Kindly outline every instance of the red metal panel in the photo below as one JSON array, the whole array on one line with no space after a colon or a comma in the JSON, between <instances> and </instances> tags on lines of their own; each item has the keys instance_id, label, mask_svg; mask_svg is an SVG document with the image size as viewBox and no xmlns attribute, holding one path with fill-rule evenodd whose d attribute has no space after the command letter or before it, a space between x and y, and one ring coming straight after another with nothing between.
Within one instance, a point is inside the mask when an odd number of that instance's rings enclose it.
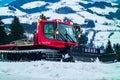
<instances>
[{"instance_id":1,"label":"red metal panel","mask_svg":"<svg viewBox=\"0 0 120 80\"><path fill-rule=\"evenodd\" d=\"M0 50L5 49L9 49L17 46L14 44L7 44L5 45L0 45Z\"/></svg>"}]
</instances>

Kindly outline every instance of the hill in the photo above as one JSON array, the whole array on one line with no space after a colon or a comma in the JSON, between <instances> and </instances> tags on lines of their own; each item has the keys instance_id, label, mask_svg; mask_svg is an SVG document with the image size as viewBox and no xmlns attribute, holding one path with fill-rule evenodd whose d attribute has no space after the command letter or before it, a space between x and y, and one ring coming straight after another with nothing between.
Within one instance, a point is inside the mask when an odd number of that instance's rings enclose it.
<instances>
[{"instance_id":1,"label":"hill","mask_svg":"<svg viewBox=\"0 0 120 80\"><path fill-rule=\"evenodd\" d=\"M90 1L72 0L69 1L65 0L33 0L35 1L27 0L15 0L5 6L0 7L0 18L1 16L3 21L9 28L9 24L11 24L11 20L12 20L14 15L18 16L21 22L25 28L27 32L32 33L33 33L37 23L36 23L41 13L45 14L49 20L50 19L58 18L62 20L66 18L70 19L76 23L80 24L83 30L83 33L87 34L88 38L89 38L88 43L89 44L93 43L95 46L95 47L103 45L105 46L109 38L113 45L115 43L120 43L120 20L119 22L120 16L120 5L116 3L113 3L109 1ZM92 21L94 24L93 26L91 23Z\"/></svg>"}]
</instances>

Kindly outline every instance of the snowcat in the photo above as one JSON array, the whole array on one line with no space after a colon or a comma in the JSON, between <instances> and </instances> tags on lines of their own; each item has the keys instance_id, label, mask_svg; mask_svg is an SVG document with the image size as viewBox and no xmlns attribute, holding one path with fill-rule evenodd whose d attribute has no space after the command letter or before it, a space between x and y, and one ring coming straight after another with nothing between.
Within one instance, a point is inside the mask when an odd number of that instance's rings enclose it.
<instances>
[{"instance_id":1,"label":"snowcat","mask_svg":"<svg viewBox=\"0 0 120 80\"><path fill-rule=\"evenodd\" d=\"M45 19L43 15L42 17L40 17L39 21L38 21L36 33L34 35L33 42L21 41L22 40L15 41L10 44L2 45L0 45L0 60L3 61L29 61L42 60L59 61L72 61L76 60L89 61L93 61L98 58L102 61L113 61L117 58L114 57L117 55L113 54L106 54L100 53L100 49L89 48L87 47L82 47L78 46L78 43L77 38L78 38L76 33L80 32L75 30L80 29L80 26L76 28L75 29L74 23L70 21L71 22L62 21L59 19L55 19L50 21Z\"/></svg>"}]
</instances>

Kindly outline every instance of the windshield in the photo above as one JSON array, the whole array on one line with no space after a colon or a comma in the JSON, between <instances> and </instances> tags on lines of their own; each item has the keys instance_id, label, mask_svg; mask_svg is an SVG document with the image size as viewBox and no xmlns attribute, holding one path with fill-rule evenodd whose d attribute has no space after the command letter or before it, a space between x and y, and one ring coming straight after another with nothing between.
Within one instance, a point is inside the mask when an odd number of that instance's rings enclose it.
<instances>
[{"instance_id":1,"label":"windshield","mask_svg":"<svg viewBox=\"0 0 120 80\"><path fill-rule=\"evenodd\" d=\"M74 31L73 27L68 25L63 24L59 24L57 25L58 29L63 36L65 36L66 40L68 41L72 41L76 42L75 34Z\"/></svg>"},{"instance_id":2,"label":"windshield","mask_svg":"<svg viewBox=\"0 0 120 80\"><path fill-rule=\"evenodd\" d=\"M76 42L75 34L74 29L74 27L72 26L67 25L63 24L57 23L46 22L44 25L44 34L46 38L57 40L63 40L67 41Z\"/></svg>"}]
</instances>

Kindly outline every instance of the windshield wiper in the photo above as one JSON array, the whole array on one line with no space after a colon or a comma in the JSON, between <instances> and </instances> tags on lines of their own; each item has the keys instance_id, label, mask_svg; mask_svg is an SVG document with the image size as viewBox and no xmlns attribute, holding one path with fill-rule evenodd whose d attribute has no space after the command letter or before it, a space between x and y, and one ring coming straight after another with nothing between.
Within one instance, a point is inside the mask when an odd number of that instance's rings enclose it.
<instances>
[{"instance_id":1,"label":"windshield wiper","mask_svg":"<svg viewBox=\"0 0 120 80\"><path fill-rule=\"evenodd\" d=\"M69 41L59 32L61 39L65 41L65 42Z\"/></svg>"},{"instance_id":2,"label":"windshield wiper","mask_svg":"<svg viewBox=\"0 0 120 80\"><path fill-rule=\"evenodd\" d=\"M71 36L66 32L65 37L66 35L66 39L67 37L70 41L75 42Z\"/></svg>"}]
</instances>

